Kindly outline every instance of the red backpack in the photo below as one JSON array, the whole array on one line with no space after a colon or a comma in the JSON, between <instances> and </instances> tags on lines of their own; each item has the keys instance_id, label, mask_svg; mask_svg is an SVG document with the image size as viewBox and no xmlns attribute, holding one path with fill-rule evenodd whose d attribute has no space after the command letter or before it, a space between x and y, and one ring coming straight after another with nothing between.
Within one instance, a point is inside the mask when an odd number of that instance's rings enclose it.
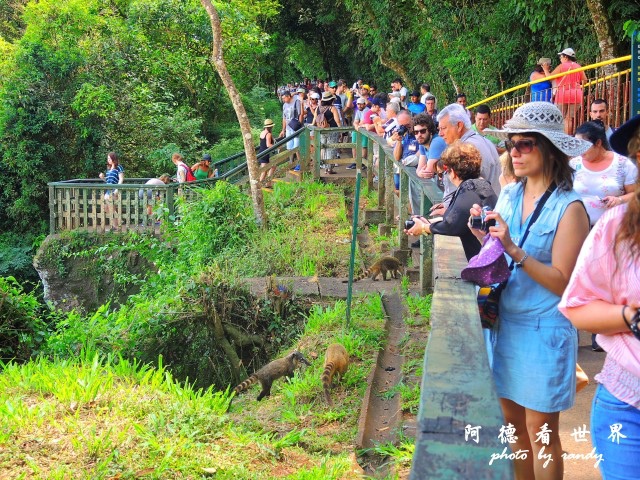
<instances>
[{"instance_id":1,"label":"red backpack","mask_svg":"<svg viewBox=\"0 0 640 480\"><path fill-rule=\"evenodd\" d=\"M182 162L180 162L179 165L185 168L186 172L186 182L192 182L197 180L193 172L189 166Z\"/></svg>"}]
</instances>

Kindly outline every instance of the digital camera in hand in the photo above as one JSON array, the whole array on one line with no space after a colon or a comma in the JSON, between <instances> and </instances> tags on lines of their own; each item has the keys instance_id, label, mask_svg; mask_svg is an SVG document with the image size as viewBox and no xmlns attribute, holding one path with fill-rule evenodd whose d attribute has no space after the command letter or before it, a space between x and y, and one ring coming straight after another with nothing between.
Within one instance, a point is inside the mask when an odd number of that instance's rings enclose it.
<instances>
[{"instance_id":1,"label":"digital camera in hand","mask_svg":"<svg viewBox=\"0 0 640 480\"><path fill-rule=\"evenodd\" d=\"M402 137L403 136L408 132L408 128L406 126L402 125L398 127L399 128L395 131L399 134L398 135Z\"/></svg>"},{"instance_id":2,"label":"digital camera in hand","mask_svg":"<svg viewBox=\"0 0 640 480\"><path fill-rule=\"evenodd\" d=\"M490 227L495 225L495 220L486 220L486 216L489 211L491 211L491 208L487 206L484 206L481 211L481 215L477 216L471 217L470 224L471 228L482 230L488 232Z\"/></svg>"},{"instance_id":3,"label":"digital camera in hand","mask_svg":"<svg viewBox=\"0 0 640 480\"><path fill-rule=\"evenodd\" d=\"M415 224L415 222L413 219L409 219L405 221L405 229L408 230L412 228Z\"/></svg>"}]
</instances>

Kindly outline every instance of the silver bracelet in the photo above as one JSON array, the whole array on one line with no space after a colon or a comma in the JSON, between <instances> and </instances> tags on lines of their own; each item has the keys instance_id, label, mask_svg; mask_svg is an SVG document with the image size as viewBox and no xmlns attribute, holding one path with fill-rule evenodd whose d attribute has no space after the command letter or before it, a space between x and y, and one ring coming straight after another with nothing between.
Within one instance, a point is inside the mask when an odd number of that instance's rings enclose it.
<instances>
[{"instance_id":1,"label":"silver bracelet","mask_svg":"<svg viewBox=\"0 0 640 480\"><path fill-rule=\"evenodd\" d=\"M529 258L529 255L525 252L524 251L524 255L520 261L514 262L514 263L518 269L519 268L523 267L525 260Z\"/></svg>"}]
</instances>

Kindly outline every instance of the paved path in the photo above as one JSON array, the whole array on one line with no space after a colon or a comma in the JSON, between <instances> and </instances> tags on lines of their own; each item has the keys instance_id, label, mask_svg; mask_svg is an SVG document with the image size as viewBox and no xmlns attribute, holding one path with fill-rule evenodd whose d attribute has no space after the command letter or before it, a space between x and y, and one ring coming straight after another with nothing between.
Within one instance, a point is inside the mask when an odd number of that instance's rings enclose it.
<instances>
[{"instance_id":1,"label":"paved path","mask_svg":"<svg viewBox=\"0 0 640 480\"><path fill-rule=\"evenodd\" d=\"M576 402L573 408L561 414L560 419L560 434L564 450L568 456L565 461L565 473L564 478L568 480L598 480L602 478L598 469L594 467L595 459L584 458L593 450L590 434L586 434L585 441L578 441L579 435L575 434L585 426L590 432L590 420L591 404L595 391L594 375L600 371L605 357L604 353L595 352L591 351L591 334L587 332L580 332L580 343L578 357L579 363L588 375L591 383L577 394ZM330 278L315 279L310 277L278 277L278 283L288 286L298 295L317 295L323 297L346 298L347 285L342 283L342 279ZM400 284L399 280L379 281L373 282L367 279L360 282L354 283L354 294L366 292L375 293L391 293L399 289ZM268 278L261 277L243 280L250 286L253 295L263 295L267 289ZM570 456L577 456L573 460ZM418 286L412 285L417 290Z\"/></svg>"},{"instance_id":2,"label":"paved path","mask_svg":"<svg viewBox=\"0 0 640 480\"><path fill-rule=\"evenodd\" d=\"M593 448L590 435L586 435L586 442L579 442L574 439L579 436L573 433L585 425L590 432L590 419L591 405L595 392L596 384L593 378L601 369L606 354L601 352L592 352L591 347L591 333L580 331L578 362L588 375L591 383L577 394L576 402L573 408L561 414L560 419L560 435L564 451L569 454L586 455L590 453ZM602 478L599 469L594 468L595 459L573 459L566 458L565 463L565 479L572 480L594 480Z\"/></svg>"}]
</instances>

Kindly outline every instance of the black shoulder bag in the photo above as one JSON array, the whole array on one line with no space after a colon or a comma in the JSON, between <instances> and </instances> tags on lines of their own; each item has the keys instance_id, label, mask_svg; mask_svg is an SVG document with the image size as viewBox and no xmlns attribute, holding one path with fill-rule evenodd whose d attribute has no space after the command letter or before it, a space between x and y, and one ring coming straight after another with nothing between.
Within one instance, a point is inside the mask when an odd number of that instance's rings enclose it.
<instances>
[{"instance_id":1,"label":"black shoulder bag","mask_svg":"<svg viewBox=\"0 0 640 480\"><path fill-rule=\"evenodd\" d=\"M299 120L299 113L297 107L299 100L295 100L294 104L294 108L293 117L288 123L288 127L292 129L294 132L297 131L302 128L302 124Z\"/></svg>"}]
</instances>

